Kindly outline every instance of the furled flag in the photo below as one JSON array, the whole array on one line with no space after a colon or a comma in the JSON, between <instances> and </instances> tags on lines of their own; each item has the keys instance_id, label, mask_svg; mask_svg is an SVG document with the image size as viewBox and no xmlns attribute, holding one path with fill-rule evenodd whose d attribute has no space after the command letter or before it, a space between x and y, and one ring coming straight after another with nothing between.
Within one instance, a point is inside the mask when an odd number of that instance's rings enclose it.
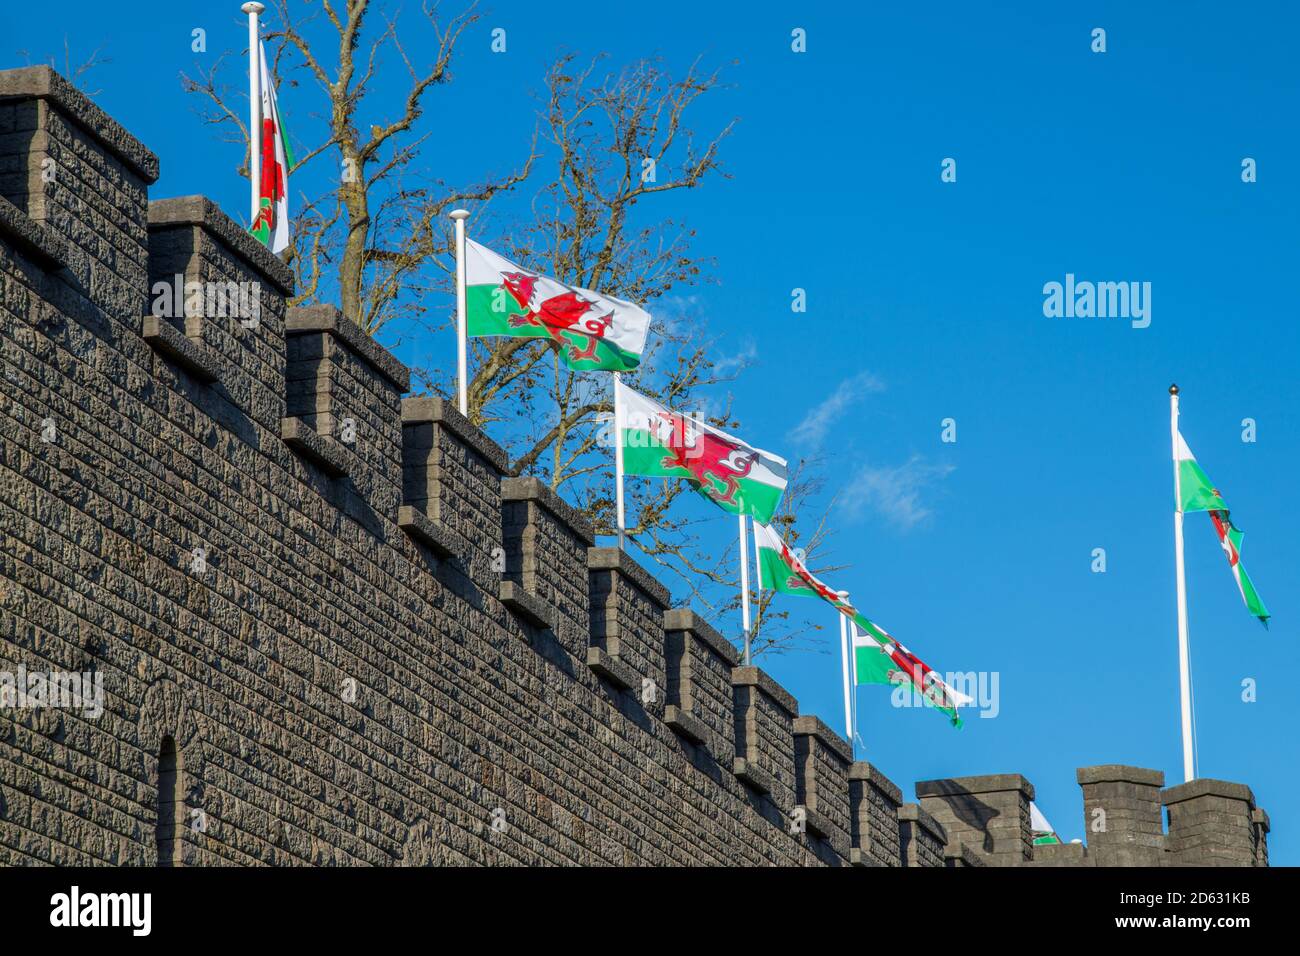
<instances>
[{"instance_id":1,"label":"furled flag","mask_svg":"<svg viewBox=\"0 0 1300 956\"><path fill-rule=\"evenodd\" d=\"M549 339L570 369L626 371L639 366L652 317L633 303L568 285L525 269L473 241L466 238L466 324L468 337L501 336Z\"/></svg>"},{"instance_id":2,"label":"furled flag","mask_svg":"<svg viewBox=\"0 0 1300 956\"><path fill-rule=\"evenodd\" d=\"M289 222L287 196L287 175L295 163L281 119L264 46L259 41L259 52L261 79L261 156L259 212L250 232L277 255L289 245Z\"/></svg>"},{"instance_id":3,"label":"furled flag","mask_svg":"<svg viewBox=\"0 0 1300 956\"><path fill-rule=\"evenodd\" d=\"M617 381L615 388L616 398L621 414L619 439L623 447L624 474L684 479L699 493L729 513L751 515L756 522L769 523L787 485L787 463L785 459L749 445L695 419L673 411Z\"/></svg>"},{"instance_id":4,"label":"furled flag","mask_svg":"<svg viewBox=\"0 0 1300 956\"><path fill-rule=\"evenodd\" d=\"M1244 534L1231 523L1227 504L1197 462L1179 432L1177 460L1178 488L1178 510L1185 512L1208 511L1248 611L1266 626L1270 615L1240 561L1241 543Z\"/></svg>"},{"instance_id":5,"label":"furled flag","mask_svg":"<svg viewBox=\"0 0 1300 956\"><path fill-rule=\"evenodd\" d=\"M1033 845L1054 845L1062 842L1046 818L1033 801L1030 801L1031 828L1033 835Z\"/></svg>"},{"instance_id":6,"label":"furled flag","mask_svg":"<svg viewBox=\"0 0 1300 956\"><path fill-rule=\"evenodd\" d=\"M802 561L771 528L755 521L754 534L758 552L759 586L794 595L820 597L850 619L863 634L853 634L854 684L898 684L910 681L925 702L946 714L955 728L963 725L957 710L972 703L974 699L951 688L939 675L879 626L868 619L843 597L813 575Z\"/></svg>"}]
</instances>

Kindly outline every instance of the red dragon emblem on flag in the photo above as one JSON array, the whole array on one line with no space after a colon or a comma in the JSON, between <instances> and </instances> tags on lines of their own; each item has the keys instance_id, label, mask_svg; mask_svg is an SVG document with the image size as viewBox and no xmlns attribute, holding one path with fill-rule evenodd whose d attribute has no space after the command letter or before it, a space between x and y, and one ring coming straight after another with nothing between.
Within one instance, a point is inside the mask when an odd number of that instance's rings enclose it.
<instances>
[{"instance_id":1,"label":"red dragon emblem on flag","mask_svg":"<svg viewBox=\"0 0 1300 956\"><path fill-rule=\"evenodd\" d=\"M838 593L833 591L810 573L785 542L781 542L782 559L796 572L787 579L787 587L803 587L812 590L820 597L830 603L847 616L852 617L852 609L846 607L845 603Z\"/></svg>"},{"instance_id":2,"label":"red dragon emblem on flag","mask_svg":"<svg viewBox=\"0 0 1300 956\"><path fill-rule=\"evenodd\" d=\"M269 247L273 246L273 238L279 226L280 205L287 193L287 180L285 168L278 160L276 149L278 132L273 117L268 117L263 120L261 137L260 196L259 209L250 231ZM280 251L273 248L274 253Z\"/></svg>"},{"instance_id":3,"label":"red dragon emblem on flag","mask_svg":"<svg viewBox=\"0 0 1300 956\"><path fill-rule=\"evenodd\" d=\"M1229 531L1233 529L1227 512L1218 510L1209 512L1222 548L1226 555L1230 565L1235 567L1239 561L1239 554L1233 542L1229 536Z\"/></svg>"},{"instance_id":4,"label":"red dragon emblem on flag","mask_svg":"<svg viewBox=\"0 0 1300 956\"><path fill-rule=\"evenodd\" d=\"M518 272L502 273L502 286L522 309L528 310L523 314L512 314L507 321L512 328L534 326L540 328L558 346L568 348L570 361L596 358L596 347L612 324L613 312L602 316L586 316L596 304L583 299L575 292L570 291L541 301L535 309L531 304L536 287L538 277ZM586 339L586 347L581 349L566 335L575 335Z\"/></svg>"},{"instance_id":5,"label":"red dragon emblem on flag","mask_svg":"<svg viewBox=\"0 0 1300 956\"><path fill-rule=\"evenodd\" d=\"M897 667L899 675L904 675L922 695L926 699L936 706L956 707L957 703L948 695L946 686L935 672L917 657L896 641L883 649Z\"/></svg>"},{"instance_id":6,"label":"red dragon emblem on flag","mask_svg":"<svg viewBox=\"0 0 1300 956\"><path fill-rule=\"evenodd\" d=\"M736 496L740 489L738 479L748 475L759 456L757 452L744 454L741 445L702 429L696 429L695 444L688 446L685 441L687 422L684 417L670 412L658 412L659 416L671 429L668 445L669 454L661 460L665 468L677 467L689 471L688 483L718 503L737 505Z\"/></svg>"}]
</instances>

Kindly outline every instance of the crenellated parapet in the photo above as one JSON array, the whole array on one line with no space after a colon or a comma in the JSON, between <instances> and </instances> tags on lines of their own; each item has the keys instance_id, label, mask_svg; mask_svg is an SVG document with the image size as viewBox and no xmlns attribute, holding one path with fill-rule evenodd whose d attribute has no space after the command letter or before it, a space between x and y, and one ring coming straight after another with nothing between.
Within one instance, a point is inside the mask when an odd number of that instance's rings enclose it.
<instances>
[{"instance_id":1,"label":"crenellated parapet","mask_svg":"<svg viewBox=\"0 0 1300 956\"><path fill-rule=\"evenodd\" d=\"M903 853L900 844L899 811L904 802L902 792L898 786L871 764L865 761L856 761L851 766L848 773L851 820L851 844L850 861L857 865L870 866L897 867L903 865Z\"/></svg>"},{"instance_id":2,"label":"crenellated parapet","mask_svg":"<svg viewBox=\"0 0 1300 956\"><path fill-rule=\"evenodd\" d=\"M731 680L732 669L739 663L740 656L736 647L693 611L681 607L665 612L667 685L664 721L683 738L705 748L722 767L731 768L736 757L735 716L735 697Z\"/></svg>"},{"instance_id":3,"label":"crenellated parapet","mask_svg":"<svg viewBox=\"0 0 1300 956\"><path fill-rule=\"evenodd\" d=\"M795 794L797 819L813 833L827 840L841 857L849 858L851 828L848 773L853 761L853 752L848 742L814 715L797 716L793 723L795 747L796 781Z\"/></svg>"},{"instance_id":4,"label":"crenellated parapet","mask_svg":"<svg viewBox=\"0 0 1300 956\"><path fill-rule=\"evenodd\" d=\"M204 384L210 384L237 410L264 427L277 430L283 414L286 299L293 291L293 276L285 265L204 196L189 196L148 203L148 300L143 311L143 337L165 358Z\"/></svg>"},{"instance_id":5,"label":"crenellated parapet","mask_svg":"<svg viewBox=\"0 0 1300 956\"><path fill-rule=\"evenodd\" d=\"M1177 866L1268 866L1267 835L1269 828L1268 816L1256 806L1253 792L1246 785L1213 779L1202 778L1160 791L1159 799L1168 813L1169 829L1165 842L1167 864Z\"/></svg>"},{"instance_id":6,"label":"crenellated parapet","mask_svg":"<svg viewBox=\"0 0 1300 956\"><path fill-rule=\"evenodd\" d=\"M505 567L501 530L502 477L509 467L506 452L466 420L450 403L434 395L403 399L401 406L402 444L402 496L397 523L439 559L452 560L471 572L475 581L489 582Z\"/></svg>"},{"instance_id":7,"label":"crenellated parapet","mask_svg":"<svg viewBox=\"0 0 1300 956\"><path fill-rule=\"evenodd\" d=\"M788 812L794 807L795 788L794 721L798 714L798 702L763 670L756 666L738 666L732 670L732 684L734 692L736 756L733 767L737 776L755 791L769 796L781 811Z\"/></svg>"},{"instance_id":8,"label":"crenellated parapet","mask_svg":"<svg viewBox=\"0 0 1300 956\"><path fill-rule=\"evenodd\" d=\"M610 547L591 547L587 553L587 561L591 614L587 663L595 671L618 687L638 693L646 709L660 714L666 681L664 614L671 602L670 592L622 549Z\"/></svg>"},{"instance_id":9,"label":"crenellated parapet","mask_svg":"<svg viewBox=\"0 0 1300 956\"><path fill-rule=\"evenodd\" d=\"M587 520L543 482L534 477L508 477L502 484L502 510L505 547L505 579L502 585L506 603L533 625L552 630L562 647L575 658L585 659L591 616L591 596L586 557L596 538Z\"/></svg>"},{"instance_id":10,"label":"crenellated parapet","mask_svg":"<svg viewBox=\"0 0 1300 956\"><path fill-rule=\"evenodd\" d=\"M105 679L105 713L0 714L0 863L155 863L163 850L183 864L552 864L948 866L1161 862L1267 865L1268 818L1245 786L1208 780L1160 791L1161 775L1135 767L1081 769L1086 813L1109 821L1087 846L1033 847L1028 826L1033 787L1017 774L919 782L915 803L761 668L741 665L735 645L626 552L602 543L587 519L541 479L515 473L505 449L438 395L410 397L408 369L332 305L292 307L293 272L203 196L149 201L159 168L152 154L58 75L42 67L0 73L0 669L93 667ZM203 814L202 832L174 826L180 809ZM1171 828L1160 834L1161 801Z\"/></svg>"},{"instance_id":11,"label":"crenellated parapet","mask_svg":"<svg viewBox=\"0 0 1300 956\"><path fill-rule=\"evenodd\" d=\"M1077 769L1083 807L1083 830L1087 842L1034 844L1029 828L1028 802L1034 798L1033 784L1016 774L924 781L916 784L921 809L928 809L948 833L947 865L987 865L1029 865L1041 867L1268 866L1268 814L1256 806L1250 787L1215 779L1200 779L1165 789L1163 772L1126 765L1099 765ZM899 809L904 844L908 837L909 809Z\"/></svg>"},{"instance_id":12,"label":"crenellated parapet","mask_svg":"<svg viewBox=\"0 0 1300 956\"><path fill-rule=\"evenodd\" d=\"M1122 765L1104 765L1078 769L1077 779L1083 793L1084 813L1088 836L1088 854L1093 864L1101 866L1146 866L1159 865L1164 855L1165 841L1160 802L1160 790L1164 783L1164 774L1158 771Z\"/></svg>"},{"instance_id":13,"label":"crenellated parapet","mask_svg":"<svg viewBox=\"0 0 1300 956\"><path fill-rule=\"evenodd\" d=\"M143 314L148 264L147 187L158 179L158 160L152 153L58 73L43 65L0 72L0 194L55 238L48 246L69 279L61 306L88 317L76 300L83 299L113 317L123 321Z\"/></svg>"},{"instance_id":14,"label":"crenellated parapet","mask_svg":"<svg viewBox=\"0 0 1300 956\"><path fill-rule=\"evenodd\" d=\"M919 805L943 826L951 839L966 844L989 865L1000 866L1016 865L1032 860L1033 848L1029 804L1034 797L1034 787L1020 774L996 774L917 782L916 789Z\"/></svg>"},{"instance_id":15,"label":"crenellated parapet","mask_svg":"<svg viewBox=\"0 0 1300 956\"><path fill-rule=\"evenodd\" d=\"M901 853L904 867L942 867L947 865L946 848L949 844L948 833L942 824L921 806L915 803L906 803L900 807L898 813Z\"/></svg>"}]
</instances>

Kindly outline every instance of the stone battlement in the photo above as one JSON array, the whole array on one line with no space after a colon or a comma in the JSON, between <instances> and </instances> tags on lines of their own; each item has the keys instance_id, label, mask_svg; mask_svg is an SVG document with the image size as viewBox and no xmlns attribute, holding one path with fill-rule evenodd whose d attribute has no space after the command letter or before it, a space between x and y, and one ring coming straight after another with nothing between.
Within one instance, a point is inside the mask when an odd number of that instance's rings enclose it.
<instances>
[{"instance_id":1,"label":"stone battlement","mask_svg":"<svg viewBox=\"0 0 1300 956\"><path fill-rule=\"evenodd\" d=\"M627 554L599 544L586 520L539 480L513 474L505 451L438 396L408 397L408 369L332 307L289 308L294 279L287 267L202 196L149 201L159 162L144 146L47 67L0 73L0 675L75 673L102 679L102 714L77 706L0 706L0 864L650 864L958 866L1171 863L1267 864L1268 819L1245 786L1206 780L1164 790L1159 772L1104 766L1080 769L1090 846L1034 847L1028 825L1033 786L1016 774L919 783L914 804L759 667L740 667L735 648Z\"/></svg>"}]
</instances>

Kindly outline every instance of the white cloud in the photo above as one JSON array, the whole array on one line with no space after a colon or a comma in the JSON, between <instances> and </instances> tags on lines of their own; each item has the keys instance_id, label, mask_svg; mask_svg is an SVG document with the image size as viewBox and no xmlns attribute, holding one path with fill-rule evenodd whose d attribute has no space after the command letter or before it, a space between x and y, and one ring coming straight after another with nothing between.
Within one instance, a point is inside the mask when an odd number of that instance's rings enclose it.
<instances>
[{"instance_id":1,"label":"white cloud","mask_svg":"<svg viewBox=\"0 0 1300 956\"><path fill-rule=\"evenodd\" d=\"M914 455L903 464L891 467L865 468L844 488L838 499L851 519L858 517L869 507L904 529L911 529L933 514L922 500L923 491L945 478L955 469L954 465L929 463L921 455Z\"/></svg>"},{"instance_id":2,"label":"white cloud","mask_svg":"<svg viewBox=\"0 0 1300 956\"><path fill-rule=\"evenodd\" d=\"M668 295L657 299L646 307L654 319L661 324L665 331L678 334L687 333L697 325L698 315L702 307L698 295Z\"/></svg>"},{"instance_id":3,"label":"white cloud","mask_svg":"<svg viewBox=\"0 0 1300 956\"><path fill-rule=\"evenodd\" d=\"M741 371L757 359L759 353L754 339L748 339L740 351L729 355L725 355L714 362L712 371L714 375L723 376L731 375Z\"/></svg>"},{"instance_id":4,"label":"white cloud","mask_svg":"<svg viewBox=\"0 0 1300 956\"><path fill-rule=\"evenodd\" d=\"M884 391L884 383L870 372L864 371L840 382L832 394L810 410L799 424L791 431L790 436L794 442L814 449L818 447L841 414L864 394Z\"/></svg>"}]
</instances>

